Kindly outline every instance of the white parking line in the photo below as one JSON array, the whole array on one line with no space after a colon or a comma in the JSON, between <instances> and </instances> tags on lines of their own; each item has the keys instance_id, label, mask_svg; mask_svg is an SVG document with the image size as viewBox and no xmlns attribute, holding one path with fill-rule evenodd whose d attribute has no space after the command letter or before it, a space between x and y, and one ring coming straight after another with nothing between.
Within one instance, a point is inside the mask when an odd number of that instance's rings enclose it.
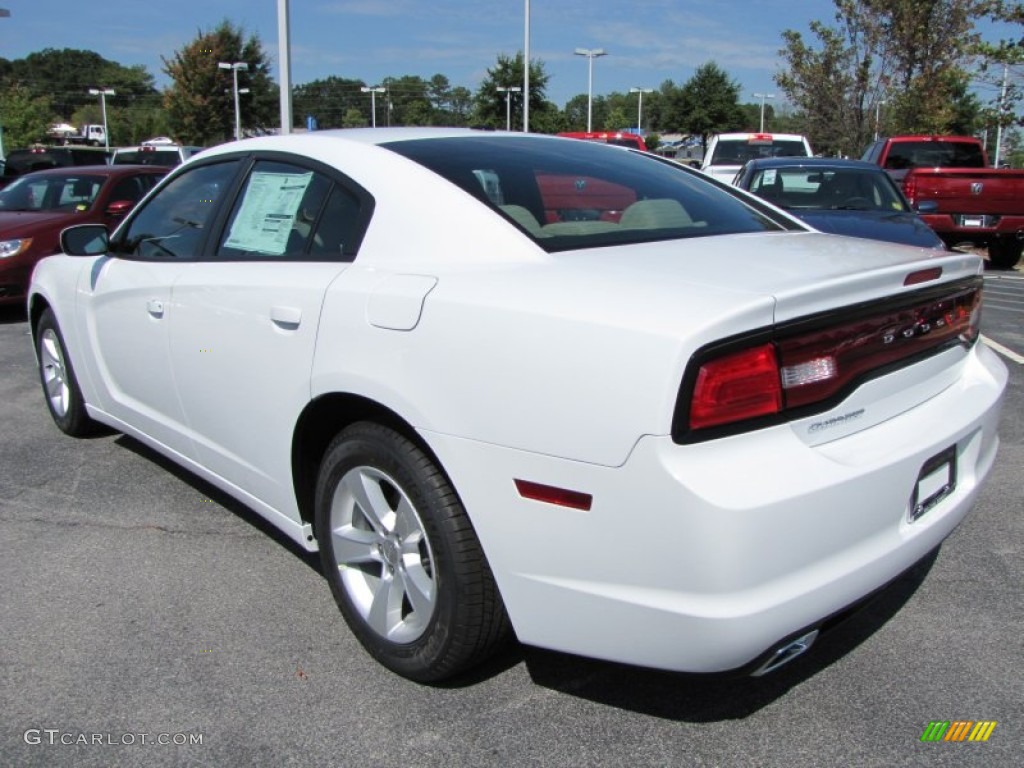
<instances>
[{"instance_id":1,"label":"white parking line","mask_svg":"<svg viewBox=\"0 0 1024 768\"><path fill-rule=\"evenodd\" d=\"M1017 353L987 337L982 334L981 340L992 349L1018 364L1024 365L1024 356Z\"/></svg>"}]
</instances>

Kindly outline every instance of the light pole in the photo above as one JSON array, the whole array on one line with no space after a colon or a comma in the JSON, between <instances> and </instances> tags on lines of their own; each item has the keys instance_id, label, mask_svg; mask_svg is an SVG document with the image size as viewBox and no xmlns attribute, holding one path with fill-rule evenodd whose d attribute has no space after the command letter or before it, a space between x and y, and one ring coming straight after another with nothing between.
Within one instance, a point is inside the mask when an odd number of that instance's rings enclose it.
<instances>
[{"instance_id":1,"label":"light pole","mask_svg":"<svg viewBox=\"0 0 1024 768\"><path fill-rule=\"evenodd\" d=\"M524 34L524 72L523 91L524 95L523 114L523 132L529 132L530 57L530 0L525 0L525 8L524 13L525 25Z\"/></svg>"},{"instance_id":2,"label":"light pole","mask_svg":"<svg viewBox=\"0 0 1024 768\"><path fill-rule=\"evenodd\" d=\"M637 124L638 136L642 131L642 99L644 93L652 93L654 89L637 87L630 88L630 93L638 93L638 119Z\"/></svg>"},{"instance_id":3,"label":"light pole","mask_svg":"<svg viewBox=\"0 0 1024 768\"><path fill-rule=\"evenodd\" d=\"M280 135L292 133L292 100L289 6L289 0L277 0L278 21L279 75Z\"/></svg>"},{"instance_id":4,"label":"light pole","mask_svg":"<svg viewBox=\"0 0 1024 768\"><path fill-rule=\"evenodd\" d=\"M598 57L608 55L603 49L594 49L576 48L574 54L586 57L588 60L588 108L587 131L588 133L592 132L592 103L593 81L593 60Z\"/></svg>"},{"instance_id":5,"label":"light pole","mask_svg":"<svg viewBox=\"0 0 1024 768\"><path fill-rule=\"evenodd\" d=\"M500 87L500 86L495 88L497 92L505 94L506 106L506 130L511 132L511 116L510 101L512 93L519 93L523 90L520 86Z\"/></svg>"},{"instance_id":6,"label":"light pole","mask_svg":"<svg viewBox=\"0 0 1024 768\"><path fill-rule=\"evenodd\" d=\"M244 62L235 62L231 63L225 62L218 62L218 68L232 71L233 81L234 106L235 118L235 140L239 140L241 136L240 104L239 100L238 73L239 70L248 70L248 64Z\"/></svg>"},{"instance_id":7,"label":"light pole","mask_svg":"<svg viewBox=\"0 0 1024 768\"><path fill-rule=\"evenodd\" d=\"M760 110L760 133L764 133L764 124L765 102L768 99L773 99L775 94L761 93L754 93L753 96L761 99Z\"/></svg>"},{"instance_id":8,"label":"light pole","mask_svg":"<svg viewBox=\"0 0 1024 768\"><path fill-rule=\"evenodd\" d=\"M116 95L114 90L109 88L104 87L102 88L91 88L87 91L92 95L99 95L101 100L101 107L104 132L105 148L109 150L109 140L107 114L105 103L105 97L108 95Z\"/></svg>"},{"instance_id":9,"label":"light pole","mask_svg":"<svg viewBox=\"0 0 1024 768\"><path fill-rule=\"evenodd\" d=\"M377 93L385 93L385 88L381 86L370 87L364 86L360 90L364 93L370 93L371 97L371 126L375 128L376 124L375 97Z\"/></svg>"},{"instance_id":10,"label":"light pole","mask_svg":"<svg viewBox=\"0 0 1024 768\"><path fill-rule=\"evenodd\" d=\"M879 137L880 111L881 106L885 105L887 101L879 100L876 104L875 116L874 135L874 140L878 141Z\"/></svg>"},{"instance_id":11,"label":"light pole","mask_svg":"<svg viewBox=\"0 0 1024 768\"><path fill-rule=\"evenodd\" d=\"M3 146L3 127L0 123L0 159L3 159L5 156ZM10 11L5 8L0 8L0 18L10 18Z\"/></svg>"}]
</instances>

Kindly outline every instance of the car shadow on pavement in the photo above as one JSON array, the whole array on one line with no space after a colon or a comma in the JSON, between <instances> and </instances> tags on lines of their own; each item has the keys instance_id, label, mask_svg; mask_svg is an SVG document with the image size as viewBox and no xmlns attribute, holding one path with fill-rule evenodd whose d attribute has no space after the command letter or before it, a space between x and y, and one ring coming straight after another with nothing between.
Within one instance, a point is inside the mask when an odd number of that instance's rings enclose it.
<instances>
[{"instance_id":1,"label":"car shadow on pavement","mask_svg":"<svg viewBox=\"0 0 1024 768\"><path fill-rule=\"evenodd\" d=\"M292 552L318 573L322 575L318 553L308 552L253 510L211 484L132 437L121 433L114 441L117 445L155 464L204 496L233 514L241 520Z\"/></svg>"},{"instance_id":2,"label":"car shadow on pavement","mask_svg":"<svg viewBox=\"0 0 1024 768\"><path fill-rule=\"evenodd\" d=\"M27 318L27 310L23 305L19 304L18 305L0 306L0 325L5 325L26 322Z\"/></svg>"},{"instance_id":3,"label":"car shadow on pavement","mask_svg":"<svg viewBox=\"0 0 1024 768\"><path fill-rule=\"evenodd\" d=\"M894 617L920 586L938 556L938 548L875 595L841 623L827 631L806 654L773 673L760 678L727 674L707 675L673 673L596 660L525 646L511 639L491 659L452 679L435 684L431 687L453 689L473 686L498 676L525 661L527 672L536 685L603 704L666 719L690 722L707 722L744 718L780 698L790 690L847 655ZM252 509L133 438L122 434L115 439L116 444L155 464L292 552L323 578L319 555L307 552Z\"/></svg>"},{"instance_id":4,"label":"car shadow on pavement","mask_svg":"<svg viewBox=\"0 0 1024 768\"><path fill-rule=\"evenodd\" d=\"M828 667L855 649L896 615L917 590L934 564L939 552L938 548L891 583L843 621L823 634L806 654L764 677L682 674L632 667L531 648L524 651L527 669L535 684L597 703L665 719L695 723L742 719L773 703L789 691Z\"/></svg>"}]
</instances>

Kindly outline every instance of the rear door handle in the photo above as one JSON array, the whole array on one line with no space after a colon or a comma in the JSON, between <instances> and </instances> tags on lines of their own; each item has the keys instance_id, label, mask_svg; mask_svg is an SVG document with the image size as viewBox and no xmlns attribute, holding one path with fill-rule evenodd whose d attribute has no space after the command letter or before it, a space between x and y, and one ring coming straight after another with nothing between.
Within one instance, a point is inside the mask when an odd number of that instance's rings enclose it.
<instances>
[{"instance_id":1,"label":"rear door handle","mask_svg":"<svg viewBox=\"0 0 1024 768\"><path fill-rule=\"evenodd\" d=\"M147 303L147 310L153 317L162 318L164 311L164 306L162 301L155 299L150 299Z\"/></svg>"},{"instance_id":2,"label":"rear door handle","mask_svg":"<svg viewBox=\"0 0 1024 768\"><path fill-rule=\"evenodd\" d=\"M282 306L278 305L271 308L270 315L272 322L280 327L289 330L294 330L300 325L302 312L300 307L296 307Z\"/></svg>"}]
</instances>

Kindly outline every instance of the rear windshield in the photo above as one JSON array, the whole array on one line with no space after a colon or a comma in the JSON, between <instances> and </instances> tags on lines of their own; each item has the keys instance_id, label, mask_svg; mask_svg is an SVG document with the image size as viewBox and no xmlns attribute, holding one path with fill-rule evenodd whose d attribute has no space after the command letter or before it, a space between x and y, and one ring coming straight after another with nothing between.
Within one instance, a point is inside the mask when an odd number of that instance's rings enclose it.
<instances>
[{"instance_id":1,"label":"rear windshield","mask_svg":"<svg viewBox=\"0 0 1024 768\"><path fill-rule=\"evenodd\" d=\"M118 165L136 164L153 165L172 167L178 165L182 162L181 153L178 149L147 149L145 150L137 150L119 151L114 155L113 164Z\"/></svg>"},{"instance_id":2,"label":"rear windshield","mask_svg":"<svg viewBox=\"0 0 1024 768\"><path fill-rule=\"evenodd\" d=\"M484 136L412 140L387 143L382 145L426 167L460 187L516 225L549 252L702 236L781 230L786 227L705 178L671 162L630 151L611 148L594 142L534 137L494 137Z\"/></svg>"},{"instance_id":3,"label":"rear windshield","mask_svg":"<svg viewBox=\"0 0 1024 768\"><path fill-rule=\"evenodd\" d=\"M7 157L3 172L5 176L11 177L38 170L77 165L101 165L106 163L109 155L103 150L60 148L36 150L23 149L11 151Z\"/></svg>"},{"instance_id":4,"label":"rear windshield","mask_svg":"<svg viewBox=\"0 0 1024 768\"><path fill-rule=\"evenodd\" d=\"M901 170L919 167L930 168L946 167L955 168L985 168L981 145L971 142L929 141L920 142L892 142L884 165L886 169Z\"/></svg>"},{"instance_id":5,"label":"rear windshield","mask_svg":"<svg viewBox=\"0 0 1024 768\"><path fill-rule=\"evenodd\" d=\"M760 158L779 157L804 157L809 156L804 142L799 140L773 140L769 141L761 139L741 140L728 139L717 142L710 161L710 165L743 165L748 161Z\"/></svg>"}]
</instances>

